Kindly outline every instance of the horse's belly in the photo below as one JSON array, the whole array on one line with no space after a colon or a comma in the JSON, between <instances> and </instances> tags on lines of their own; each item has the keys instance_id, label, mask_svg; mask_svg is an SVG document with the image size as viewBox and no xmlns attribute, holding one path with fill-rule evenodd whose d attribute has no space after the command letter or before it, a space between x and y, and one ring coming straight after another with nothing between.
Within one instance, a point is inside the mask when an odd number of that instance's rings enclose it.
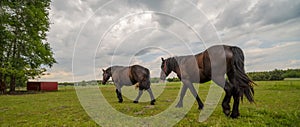
<instances>
[{"instance_id":1,"label":"horse's belly","mask_svg":"<svg viewBox=\"0 0 300 127\"><path fill-rule=\"evenodd\" d=\"M130 86L135 84L136 83L132 83L131 80L124 80L119 83L126 86Z\"/></svg>"},{"instance_id":2,"label":"horse's belly","mask_svg":"<svg viewBox=\"0 0 300 127\"><path fill-rule=\"evenodd\" d=\"M200 72L200 83L204 83L210 81L210 78L206 76L205 76L203 72Z\"/></svg>"},{"instance_id":3,"label":"horse's belly","mask_svg":"<svg viewBox=\"0 0 300 127\"><path fill-rule=\"evenodd\" d=\"M204 83L210 81L210 79L206 78L201 78L200 76L200 83Z\"/></svg>"},{"instance_id":4,"label":"horse's belly","mask_svg":"<svg viewBox=\"0 0 300 127\"><path fill-rule=\"evenodd\" d=\"M114 83L119 85L124 86L125 85L126 86L130 86L135 84L134 82L133 84L129 77L122 75L121 76L113 75L113 77Z\"/></svg>"}]
</instances>

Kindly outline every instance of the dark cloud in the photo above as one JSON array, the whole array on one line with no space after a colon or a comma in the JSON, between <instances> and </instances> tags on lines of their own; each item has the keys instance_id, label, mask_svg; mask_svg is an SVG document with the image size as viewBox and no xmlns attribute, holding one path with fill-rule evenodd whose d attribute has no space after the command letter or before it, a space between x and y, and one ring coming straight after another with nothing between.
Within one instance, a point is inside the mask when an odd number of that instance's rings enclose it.
<instances>
[{"instance_id":1,"label":"dark cloud","mask_svg":"<svg viewBox=\"0 0 300 127\"><path fill-rule=\"evenodd\" d=\"M284 22L297 18L299 18L300 14L300 1L294 0L296 1L260 1L254 9L253 12L248 12L253 15L255 21L263 20L262 21L264 25L272 24L276 24Z\"/></svg>"},{"instance_id":2,"label":"dark cloud","mask_svg":"<svg viewBox=\"0 0 300 127\"><path fill-rule=\"evenodd\" d=\"M248 24L250 27L255 25L256 24L260 24L261 26L273 24L278 24L289 21L300 17L300 1L288 1L274 0L272 1L259 1L256 3L253 1L239 1L229 2L224 5L225 9L218 15L216 24L217 28L221 29L221 30L225 28L240 27L241 25Z\"/></svg>"},{"instance_id":3,"label":"dark cloud","mask_svg":"<svg viewBox=\"0 0 300 127\"><path fill-rule=\"evenodd\" d=\"M235 2L231 2L224 4L224 7L225 9L219 13L217 18L216 27L219 29L229 28L239 26L247 22L244 21L250 16L246 14L245 11L250 4L250 3L248 0L247 2L243 1L233 1Z\"/></svg>"},{"instance_id":4,"label":"dark cloud","mask_svg":"<svg viewBox=\"0 0 300 127\"><path fill-rule=\"evenodd\" d=\"M177 1L175 0L130 0L129 3L133 6L139 5L139 6L143 5L144 6L150 10L156 11L159 12L169 12L173 7L173 3Z\"/></svg>"}]
</instances>

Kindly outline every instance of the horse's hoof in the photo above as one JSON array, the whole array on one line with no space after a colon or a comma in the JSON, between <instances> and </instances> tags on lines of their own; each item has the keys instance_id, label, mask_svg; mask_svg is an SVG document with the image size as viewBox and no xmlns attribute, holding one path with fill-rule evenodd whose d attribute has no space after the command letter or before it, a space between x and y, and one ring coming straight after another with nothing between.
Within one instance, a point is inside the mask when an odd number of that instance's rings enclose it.
<instances>
[{"instance_id":1,"label":"horse's hoof","mask_svg":"<svg viewBox=\"0 0 300 127\"><path fill-rule=\"evenodd\" d=\"M239 118L237 117L241 114L237 113L233 113L229 116L234 119Z\"/></svg>"},{"instance_id":2,"label":"horse's hoof","mask_svg":"<svg viewBox=\"0 0 300 127\"><path fill-rule=\"evenodd\" d=\"M138 101L133 101L133 103L138 103Z\"/></svg>"},{"instance_id":3,"label":"horse's hoof","mask_svg":"<svg viewBox=\"0 0 300 127\"><path fill-rule=\"evenodd\" d=\"M223 113L227 116L231 115L230 114L230 110L224 110Z\"/></svg>"},{"instance_id":4,"label":"horse's hoof","mask_svg":"<svg viewBox=\"0 0 300 127\"><path fill-rule=\"evenodd\" d=\"M117 102L121 103L123 102L123 99L122 99Z\"/></svg>"},{"instance_id":5,"label":"horse's hoof","mask_svg":"<svg viewBox=\"0 0 300 127\"><path fill-rule=\"evenodd\" d=\"M153 103L156 102L156 101L157 100L153 99L150 104L152 105L156 105Z\"/></svg>"},{"instance_id":6,"label":"horse's hoof","mask_svg":"<svg viewBox=\"0 0 300 127\"><path fill-rule=\"evenodd\" d=\"M182 108L183 106L183 104L178 104L174 107L178 108Z\"/></svg>"},{"instance_id":7,"label":"horse's hoof","mask_svg":"<svg viewBox=\"0 0 300 127\"><path fill-rule=\"evenodd\" d=\"M151 105L155 105L156 100L154 98L150 103Z\"/></svg>"},{"instance_id":8,"label":"horse's hoof","mask_svg":"<svg viewBox=\"0 0 300 127\"><path fill-rule=\"evenodd\" d=\"M204 106L202 105L198 105L198 110L202 110Z\"/></svg>"},{"instance_id":9,"label":"horse's hoof","mask_svg":"<svg viewBox=\"0 0 300 127\"><path fill-rule=\"evenodd\" d=\"M202 110L204 106L203 105L199 105L201 106L198 106L198 110Z\"/></svg>"},{"instance_id":10,"label":"horse's hoof","mask_svg":"<svg viewBox=\"0 0 300 127\"><path fill-rule=\"evenodd\" d=\"M154 99L150 102L156 102L156 100Z\"/></svg>"}]
</instances>

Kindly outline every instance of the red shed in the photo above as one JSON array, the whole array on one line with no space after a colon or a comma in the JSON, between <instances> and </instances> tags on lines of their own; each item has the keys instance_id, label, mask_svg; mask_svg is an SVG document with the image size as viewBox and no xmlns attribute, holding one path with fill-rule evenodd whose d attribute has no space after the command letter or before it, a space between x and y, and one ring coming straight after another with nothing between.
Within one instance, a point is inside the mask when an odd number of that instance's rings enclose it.
<instances>
[{"instance_id":1,"label":"red shed","mask_svg":"<svg viewBox=\"0 0 300 127\"><path fill-rule=\"evenodd\" d=\"M57 91L58 89L58 83L56 82L27 82L27 90L43 91Z\"/></svg>"}]
</instances>

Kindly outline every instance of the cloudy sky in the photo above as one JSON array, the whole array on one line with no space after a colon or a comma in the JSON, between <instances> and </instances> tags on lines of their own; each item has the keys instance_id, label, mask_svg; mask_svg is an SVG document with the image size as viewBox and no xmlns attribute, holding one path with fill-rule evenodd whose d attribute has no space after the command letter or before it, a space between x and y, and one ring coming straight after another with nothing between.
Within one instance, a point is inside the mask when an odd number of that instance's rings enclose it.
<instances>
[{"instance_id":1,"label":"cloudy sky","mask_svg":"<svg viewBox=\"0 0 300 127\"><path fill-rule=\"evenodd\" d=\"M89 80L101 78L101 69L106 68L111 65L125 65L140 64L150 69L152 77L157 77L160 71L161 57L165 57L195 54L203 51L210 46L218 44L236 45L243 49L246 58L245 65L246 71L261 71L277 69L300 68L300 57L299 53L300 43L300 0L274 0L270 1L248 0L214 0L216 1L207 0L117 0L52 0L51 6L50 17L52 24L48 36L48 40L55 54L55 57L58 62L54 67L49 70L49 75L43 76L41 80L60 81L58 82Z\"/></svg>"}]
</instances>

